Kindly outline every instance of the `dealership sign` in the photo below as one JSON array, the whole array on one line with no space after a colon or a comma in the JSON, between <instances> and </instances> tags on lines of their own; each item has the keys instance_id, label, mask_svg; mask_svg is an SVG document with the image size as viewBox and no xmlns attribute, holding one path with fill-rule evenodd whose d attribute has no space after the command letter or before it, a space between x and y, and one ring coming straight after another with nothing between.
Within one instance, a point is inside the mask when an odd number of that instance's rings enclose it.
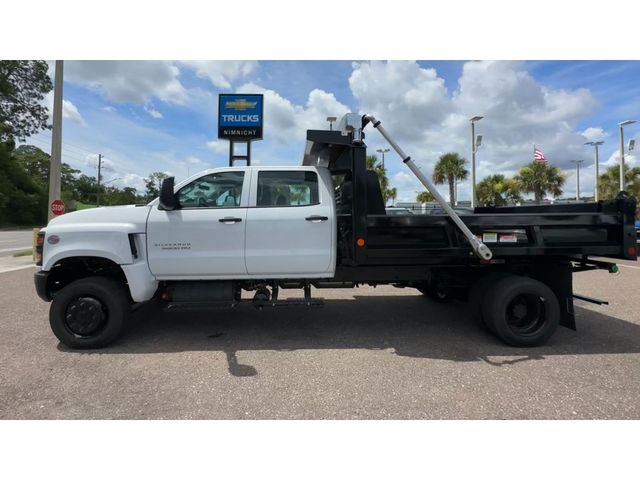
<instances>
[{"instance_id":1,"label":"dealership sign","mask_svg":"<svg viewBox=\"0 0 640 480\"><path fill-rule=\"evenodd\" d=\"M263 94L219 94L218 138L227 139L234 141L246 141L258 139L262 139L263 133Z\"/></svg>"}]
</instances>

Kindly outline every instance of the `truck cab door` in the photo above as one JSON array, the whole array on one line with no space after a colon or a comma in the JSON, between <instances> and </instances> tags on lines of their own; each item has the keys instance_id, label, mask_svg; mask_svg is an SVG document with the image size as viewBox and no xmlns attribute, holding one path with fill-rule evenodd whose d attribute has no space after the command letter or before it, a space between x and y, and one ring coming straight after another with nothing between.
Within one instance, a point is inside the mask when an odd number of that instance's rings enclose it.
<instances>
[{"instance_id":1,"label":"truck cab door","mask_svg":"<svg viewBox=\"0 0 640 480\"><path fill-rule=\"evenodd\" d=\"M160 279L183 279L188 278L213 279L246 277L247 273L244 257L246 217L249 194L250 170L237 168L228 171L223 170L201 176L176 191L177 209L170 211L161 210L156 206L151 209L147 224L147 247L150 271Z\"/></svg>"},{"instance_id":2,"label":"truck cab door","mask_svg":"<svg viewBox=\"0 0 640 480\"><path fill-rule=\"evenodd\" d=\"M254 169L251 188L252 196L247 216L246 261L248 273L253 276L262 276L266 278L327 278L333 276L335 268L335 239L336 233L333 195L329 187L331 180L327 172L326 178L320 177L318 171L312 167L299 168L293 169Z\"/></svg>"}]
</instances>

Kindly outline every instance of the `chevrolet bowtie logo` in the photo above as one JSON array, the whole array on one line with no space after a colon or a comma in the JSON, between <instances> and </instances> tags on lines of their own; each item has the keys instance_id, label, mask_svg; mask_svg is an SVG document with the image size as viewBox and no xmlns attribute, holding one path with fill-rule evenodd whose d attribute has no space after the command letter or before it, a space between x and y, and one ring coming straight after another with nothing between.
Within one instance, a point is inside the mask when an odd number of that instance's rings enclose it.
<instances>
[{"instance_id":1,"label":"chevrolet bowtie logo","mask_svg":"<svg viewBox=\"0 0 640 480\"><path fill-rule=\"evenodd\" d=\"M225 108L231 108L236 110L243 111L249 108L254 108L258 102L251 102L244 99L238 99L233 101L227 101L225 104Z\"/></svg>"}]
</instances>

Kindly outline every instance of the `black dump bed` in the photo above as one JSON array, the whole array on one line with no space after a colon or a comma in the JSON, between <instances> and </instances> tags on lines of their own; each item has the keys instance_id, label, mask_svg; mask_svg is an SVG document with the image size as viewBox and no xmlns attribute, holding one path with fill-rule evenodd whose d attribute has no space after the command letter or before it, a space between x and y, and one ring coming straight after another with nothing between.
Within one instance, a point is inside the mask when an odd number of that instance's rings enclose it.
<instances>
[{"instance_id":1,"label":"black dump bed","mask_svg":"<svg viewBox=\"0 0 640 480\"><path fill-rule=\"evenodd\" d=\"M595 256L619 259L636 259L636 242L633 221L634 202L629 200L613 201L596 204L550 205L532 207L478 208L473 215L462 215L461 219L492 251L495 259L516 256ZM460 231L447 216L414 214L403 216L367 215L367 264L430 264L465 260L473 254L469 244Z\"/></svg>"},{"instance_id":2,"label":"black dump bed","mask_svg":"<svg viewBox=\"0 0 640 480\"><path fill-rule=\"evenodd\" d=\"M338 267L349 267L449 265L471 265L482 263L474 254L467 240L448 216L419 214L386 215L376 174L366 170L366 146L364 142L354 143L351 138L336 131L320 131L308 130L304 164L315 165L328 167L334 179L338 220ZM636 231L634 227L635 199L622 194L617 199L598 203L549 205L493 208L476 208L473 214L461 215L461 219L493 252L492 262L517 261L524 258L531 262L551 257L583 260L590 256L607 257L613 259L637 259Z\"/></svg>"}]
</instances>

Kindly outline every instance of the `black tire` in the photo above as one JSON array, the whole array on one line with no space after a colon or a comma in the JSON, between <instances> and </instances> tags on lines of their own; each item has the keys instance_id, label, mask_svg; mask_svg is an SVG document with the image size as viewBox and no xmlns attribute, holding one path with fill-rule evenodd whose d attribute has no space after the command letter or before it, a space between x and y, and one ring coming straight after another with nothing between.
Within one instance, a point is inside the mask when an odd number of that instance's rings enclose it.
<instances>
[{"instance_id":1,"label":"black tire","mask_svg":"<svg viewBox=\"0 0 640 480\"><path fill-rule=\"evenodd\" d=\"M66 286L53 297L49 316L51 328L58 340L68 347L76 349L101 348L113 342L121 332L131 310L129 297L123 285L114 280L104 277L88 277L72 282Z\"/></svg>"},{"instance_id":2,"label":"black tire","mask_svg":"<svg viewBox=\"0 0 640 480\"><path fill-rule=\"evenodd\" d=\"M490 272L477 279L470 290L468 298L468 303L470 315L477 323L489 329L491 329L484 320L482 312L483 304L487 294L496 282L506 277L513 276L512 274L505 272Z\"/></svg>"},{"instance_id":3,"label":"black tire","mask_svg":"<svg viewBox=\"0 0 640 480\"><path fill-rule=\"evenodd\" d=\"M422 294L426 296L430 299L436 302L441 303L447 303L451 301L453 297L452 292L449 288L447 288L440 286L436 286L429 284L422 284L416 287Z\"/></svg>"},{"instance_id":4,"label":"black tire","mask_svg":"<svg viewBox=\"0 0 640 480\"><path fill-rule=\"evenodd\" d=\"M532 347L544 344L553 334L559 325L560 315L560 306L557 298L551 289L541 282L530 278L512 275L501 279L495 282L487 293L482 308L483 318L490 329L508 345L520 347Z\"/></svg>"}]
</instances>

